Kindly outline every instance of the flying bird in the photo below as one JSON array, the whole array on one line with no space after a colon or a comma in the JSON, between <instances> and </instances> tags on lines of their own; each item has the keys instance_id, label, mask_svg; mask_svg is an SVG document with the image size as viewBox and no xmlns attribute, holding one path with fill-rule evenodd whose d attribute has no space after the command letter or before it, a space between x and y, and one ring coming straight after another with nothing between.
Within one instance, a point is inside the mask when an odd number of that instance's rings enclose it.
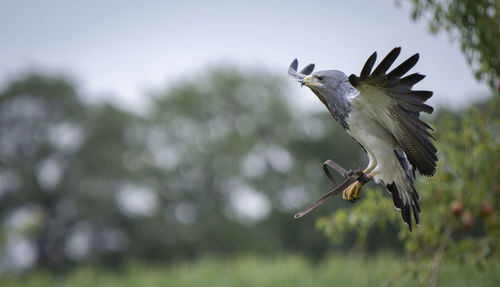
<instances>
[{"instance_id":1,"label":"flying bird","mask_svg":"<svg viewBox=\"0 0 500 287\"><path fill-rule=\"evenodd\" d=\"M363 173L369 178L384 185L391 194L395 207L401 210L403 220L412 231L412 214L416 225L420 222L421 209L419 203L419 196L414 186L416 170L422 175L430 177L436 173L437 151L431 140L435 140L432 128L419 117L421 112L432 114L433 108L425 103L432 95L432 91L412 90L413 86L426 76L416 73L405 75L419 61L419 54L415 54L389 72L388 71L400 53L401 47L396 47L372 71L377 57L376 51L370 56L363 67L359 76L352 74L348 76L339 70L329 70L314 72L314 64L310 64L299 72L297 58L291 64L287 73L300 83L311 89L350 136L359 143L368 156L369 162ZM357 180L343 191L343 199L353 201L360 197L362 184Z\"/></svg>"}]
</instances>

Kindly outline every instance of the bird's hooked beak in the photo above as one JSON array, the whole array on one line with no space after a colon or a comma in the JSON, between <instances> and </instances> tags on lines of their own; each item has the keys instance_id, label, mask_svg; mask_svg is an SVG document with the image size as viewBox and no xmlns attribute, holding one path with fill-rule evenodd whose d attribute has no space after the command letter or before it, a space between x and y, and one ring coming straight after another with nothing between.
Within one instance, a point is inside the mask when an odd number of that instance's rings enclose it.
<instances>
[{"instance_id":1,"label":"bird's hooked beak","mask_svg":"<svg viewBox=\"0 0 500 287\"><path fill-rule=\"evenodd\" d=\"M309 75L305 77L300 81L301 85L301 86L305 86L304 85L308 87L320 86L322 85L318 80L316 77L311 77L313 76Z\"/></svg>"}]
</instances>

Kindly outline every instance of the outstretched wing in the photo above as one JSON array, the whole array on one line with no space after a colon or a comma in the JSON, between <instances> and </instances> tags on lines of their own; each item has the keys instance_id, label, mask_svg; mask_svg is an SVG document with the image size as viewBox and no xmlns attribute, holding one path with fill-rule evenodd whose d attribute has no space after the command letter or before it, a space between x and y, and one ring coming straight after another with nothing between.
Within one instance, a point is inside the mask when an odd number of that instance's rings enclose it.
<instances>
[{"instance_id":1,"label":"outstretched wing","mask_svg":"<svg viewBox=\"0 0 500 287\"><path fill-rule=\"evenodd\" d=\"M403 149L411 165L415 167L422 175L431 176L436 173L437 151L430 139L435 139L431 133L433 129L419 118L420 113L424 112L429 114L433 112L433 108L424 103L434 94L430 91L412 90L413 86L426 76L416 73L404 76L417 62L420 57L417 53L395 68L391 72L387 72L400 53L401 47L392 50L371 73L377 57L376 52L371 55L365 64L359 77L353 75L349 75L349 81L359 92L358 96L363 105L363 109L392 135Z\"/></svg>"},{"instance_id":2,"label":"outstretched wing","mask_svg":"<svg viewBox=\"0 0 500 287\"><path fill-rule=\"evenodd\" d=\"M311 63L311 64L308 65L299 72L297 72L298 64L298 60L296 59L294 59L290 65L288 71L288 75L296 79L297 80L301 80L308 75L310 75L314 69L315 65Z\"/></svg>"}]
</instances>

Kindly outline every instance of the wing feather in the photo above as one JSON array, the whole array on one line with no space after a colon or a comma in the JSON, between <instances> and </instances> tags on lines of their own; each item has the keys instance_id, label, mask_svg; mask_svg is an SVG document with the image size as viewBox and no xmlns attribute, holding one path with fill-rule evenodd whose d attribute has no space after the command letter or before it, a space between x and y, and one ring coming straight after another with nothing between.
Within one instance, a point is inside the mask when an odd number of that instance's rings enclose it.
<instances>
[{"instance_id":1,"label":"wing feather","mask_svg":"<svg viewBox=\"0 0 500 287\"><path fill-rule=\"evenodd\" d=\"M412 90L413 86L426 76L416 73L403 77L419 60L418 53L412 56L388 73L387 72L401 52L399 47L392 50L381 62L370 75L370 72L374 65L377 53L372 54L364 66L360 78L352 74L349 78L350 83L358 89L360 99L363 103L363 108L389 132L393 135L403 149L410 163L422 174L428 176L434 175L436 171L437 151L430 139L435 139L432 134L433 130L430 126L419 118L421 112L432 113L434 108L424 103L433 95L431 91Z\"/></svg>"},{"instance_id":2,"label":"wing feather","mask_svg":"<svg viewBox=\"0 0 500 287\"><path fill-rule=\"evenodd\" d=\"M314 69L315 68L315 64L310 64L308 65L301 70L300 73L306 75L310 75Z\"/></svg>"},{"instance_id":3,"label":"wing feather","mask_svg":"<svg viewBox=\"0 0 500 287\"><path fill-rule=\"evenodd\" d=\"M401 79L400 84L408 88L410 88L414 86L415 84L419 82L425 78L425 75L417 74L419 73L415 73L402 78Z\"/></svg>"},{"instance_id":4,"label":"wing feather","mask_svg":"<svg viewBox=\"0 0 500 287\"><path fill-rule=\"evenodd\" d=\"M360 79L361 81L366 80L369 76L373 67L377 57L377 53L375 51L368 59L365 64L360 74Z\"/></svg>"},{"instance_id":5,"label":"wing feather","mask_svg":"<svg viewBox=\"0 0 500 287\"><path fill-rule=\"evenodd\" d=\"M421 112L425 112L429 114L433 112L433 108L432 107L425 104L412 102L404 99L404 97L398 97L397 101L399 105L407 110L417 114Z\"/></svg>"},{"instance_id":6,"label":"wing feather","mask_svg":"<svg viewBox=\"0 0 500 287\"><path fill-rule=\"evenodd\" d=\"M419 54L417 53L412 56L405 61L393 70L386 76L389 78L400 78L409 71L409 70L415 66L419 59Z\"/></svg>"},{"instance_id":7,"label":"wing feather","mask_svg":"<svg viewBox=\"0 0 500 287\"><path fill-rule=\"evenodd\" d=\"M392 50L381 62L373 72L371 76L374 77L381 75L385 75L385 74L390 67L394 62L399 55L402 48L398 47Z\"/></svg>"},{"instance_id":8,"label":"wing feather","mask_svg":"<svg viewBox=\"0 0 500 287\"><path fill-rule=\"evenodd\" d=\"M314 64L310 64L305 67L299 72L297 72L298 66L298 60L296 59L294 59L290 65L288 71L288 75L293 78L297 80L301 80L305 78L307 75L311 74L315 67L315 65Z\"/></svg>"},{"instance_id":9,"label":"wing feather","mask_svg":"<svg viewBox=\"0 0 500 287\"><path fill-rule=\"evenodd\" d=\"M429 91L417 91L403 92L399 92L395 91L394 94L397 94L397 99L403 102L408 102L412 103L419 104L423 103L432 96L433 93Z\"/></svg>"}]
</instances>

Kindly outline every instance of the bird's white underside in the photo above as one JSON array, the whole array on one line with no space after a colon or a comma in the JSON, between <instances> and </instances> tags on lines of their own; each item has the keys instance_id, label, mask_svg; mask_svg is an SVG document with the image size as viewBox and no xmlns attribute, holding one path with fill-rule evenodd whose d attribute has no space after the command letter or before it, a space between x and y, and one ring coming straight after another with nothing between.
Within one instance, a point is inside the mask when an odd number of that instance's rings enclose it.
<instances>
[{"instance_id":1,"label":"bird's white underside","mask_svg":"<svg viewBox=\"0 0 500 287\"><path fill-rule=\"evenodd\" d=\"M400 196L404 203L408 203L410 199L407 192L406 181L406 174L399 162L394 151L396 149L402 151L402 148L391 133L397 132L396 123L390 113L391 107L394 103L390 97L382 91L372 86L362 85L358 87L359 93L349 98L352 109L347 120L349 127L348 133L366 149L369 159L368 167L374 167L375 173L374 179L377 183L382 182L386 184L396 183Z\"/></svg>"}]
</instances>

